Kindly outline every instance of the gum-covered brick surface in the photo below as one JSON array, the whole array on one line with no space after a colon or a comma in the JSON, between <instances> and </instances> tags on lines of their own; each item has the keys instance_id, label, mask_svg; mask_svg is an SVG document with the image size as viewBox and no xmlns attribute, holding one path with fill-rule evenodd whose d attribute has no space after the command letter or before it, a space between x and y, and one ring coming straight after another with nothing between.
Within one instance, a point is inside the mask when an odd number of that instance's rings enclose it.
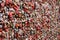
<instances>
[{"instance_id":1,"label":"gum-covered brick surface","mask_svg":"<svg viewBox=\"0 0 60 40\"><path fill-rule=\"evenodd\" d=\"M0 0L0 40L60 40L60 0Z\"/></svg>"}]
</instances>

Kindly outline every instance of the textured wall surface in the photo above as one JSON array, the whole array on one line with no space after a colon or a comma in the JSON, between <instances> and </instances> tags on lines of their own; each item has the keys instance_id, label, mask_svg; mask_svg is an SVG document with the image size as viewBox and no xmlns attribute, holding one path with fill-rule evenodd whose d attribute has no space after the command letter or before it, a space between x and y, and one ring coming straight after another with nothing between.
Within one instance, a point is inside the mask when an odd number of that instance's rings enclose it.
<instances>
[{"instance_id":1,"label":"textured wall surface","mask_svg":"<svg viewBox=\"0 0 60 40\"><path fill-rule=\"evenodd\" d=\"M0 40L60 40L60 0L0 0Z\"/></svg>"}]
</instances>

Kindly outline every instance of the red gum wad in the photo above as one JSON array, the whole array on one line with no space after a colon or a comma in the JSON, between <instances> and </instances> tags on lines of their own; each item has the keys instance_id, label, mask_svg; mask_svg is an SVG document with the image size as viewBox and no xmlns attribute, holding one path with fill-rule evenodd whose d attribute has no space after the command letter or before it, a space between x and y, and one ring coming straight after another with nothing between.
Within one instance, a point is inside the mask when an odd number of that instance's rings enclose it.
<instances>
[{"instance_id":1,"label":"red gum wad","mask_svg":"<svg viewBox=\"0 0 60 40\"><path fill-rule=\"evenodd\" d=\"M8 4L12 2L12 0L5 0L6 2L6 4Z\"/></svg>"},{"instance_id":2,"label":"red gum wad","mask_svg":"<svg viewBox=\"0 0 60 40\"><path fill-rule=\"evenodd\" d=\"M12 20L12 16L13 16L11 11L10 13L9 11L9 19Z\"/></svg>"}]
</instances>

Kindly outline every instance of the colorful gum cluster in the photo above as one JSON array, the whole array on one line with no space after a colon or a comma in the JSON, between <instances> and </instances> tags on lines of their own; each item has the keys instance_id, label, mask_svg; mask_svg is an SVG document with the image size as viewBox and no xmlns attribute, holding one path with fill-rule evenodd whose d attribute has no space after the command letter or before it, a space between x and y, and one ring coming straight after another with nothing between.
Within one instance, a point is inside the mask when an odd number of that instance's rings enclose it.
<instances>
[{"instance_id":1,"label":"colorful gum cluster","mask_svg":"<svg viewBox=\"0 0 60 40\"><path fill-rule=\"evenodd\" d=\"M0 40L60 40L60 1L58 0L0 0Z\"/></svg>"}]
</instances>

